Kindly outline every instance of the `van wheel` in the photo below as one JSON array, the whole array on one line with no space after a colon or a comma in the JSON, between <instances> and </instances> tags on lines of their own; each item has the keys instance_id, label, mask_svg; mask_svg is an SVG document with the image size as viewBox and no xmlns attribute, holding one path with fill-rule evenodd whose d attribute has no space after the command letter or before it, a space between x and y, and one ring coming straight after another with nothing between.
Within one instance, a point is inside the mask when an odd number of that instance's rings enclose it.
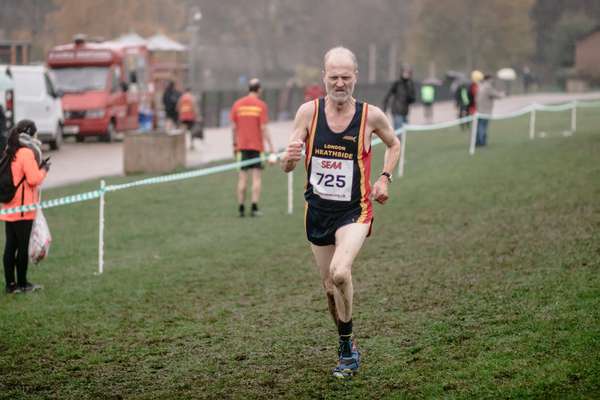
<instances>
[{"instance_id":1,"label":"van wheel","mask_svg":"<svg viewBox=\"0 0 600 400\"><path fill-rule=\"evenodd\" d=\"M101 141L110 143L115 141L116 139L116 130L115 125L113 121L112 120L109 124L106 132L105 135L101 136Z\"/></svg>"},{"instance_id":2,"label":"van wheel","mask_svg":"<svg viewBox=\"0 0 600 400\"><path fill-rule=\"evenodd\" d=\"M53 150L59 150L63 142L63 128L61 124L59 124L56 131L55 138L49 142L50 149Z\"/></svg>"}]
</instances>

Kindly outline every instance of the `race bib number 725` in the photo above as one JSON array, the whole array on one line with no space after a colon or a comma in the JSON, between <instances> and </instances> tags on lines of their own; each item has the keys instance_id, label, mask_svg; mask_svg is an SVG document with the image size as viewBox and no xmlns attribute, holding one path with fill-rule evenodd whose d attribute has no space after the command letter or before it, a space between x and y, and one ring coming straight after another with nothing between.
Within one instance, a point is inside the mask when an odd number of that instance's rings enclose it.
<instances>
[{"instance_id":1,"label":"race bib number 725","mask_svg":"<svg viewBox=\"0 0 600 400\"><path fill-rule=\"evenodd\" d=\"M353 160L332 159L328 159L316 157L312 157L311 162L311 174L309 180L313 188L313 192L323 199L338 201L350 201L352 192L353 164Z\"/></svg>"}]
</instances>

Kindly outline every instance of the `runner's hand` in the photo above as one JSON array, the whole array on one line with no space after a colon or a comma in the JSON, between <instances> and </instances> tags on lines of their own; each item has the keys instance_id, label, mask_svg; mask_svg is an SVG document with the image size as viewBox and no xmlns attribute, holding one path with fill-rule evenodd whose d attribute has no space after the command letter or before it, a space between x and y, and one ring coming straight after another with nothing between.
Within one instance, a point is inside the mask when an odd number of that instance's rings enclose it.
<instances>
[{"instance_id":1,"label":"runner's hand","mask_svg":"<svg viewBox=\"0 0 600 400\"><path fill-rule=\"evenodd\" d=\"M373 187L372 194L372 198L376 201L381 204L385 204L389 197L388 194L388 181L386 177L382 175L375 183Z\"/></svg>"},{"instance_id":2,"label":"runner's hand","mask_svg":"<svg viewBox=\"0 0 600 400\"><path fill-rule=\"evenodd\" d=\"M295 162L300 161L302 156L302 152L303 142L299 140L296 140L289 143L286 152L285 160Z\"/></svg>"}]
</instances>

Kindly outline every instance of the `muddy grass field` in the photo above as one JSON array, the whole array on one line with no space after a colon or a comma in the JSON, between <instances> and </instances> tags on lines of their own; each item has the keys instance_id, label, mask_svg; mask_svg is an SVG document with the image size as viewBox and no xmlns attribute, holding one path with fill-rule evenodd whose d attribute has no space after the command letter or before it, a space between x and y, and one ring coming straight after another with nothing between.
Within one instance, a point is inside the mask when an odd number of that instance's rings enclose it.
<instances>
[{"instance_id":1,"label":"muddy grass field","mask_svg":"<svg viewBox=\"0 0 600 400\"><path fill-rule=\"evenodd\" d=\"M339 382L329 374L336 361L337 339L303 230L302 171L296 171L296 211L291 217L286 214L286 177L277 167L264 171L263 218L237 218L234 196L235 172L107 194L106 262L104 274L97 277L98 205L96 201L46 210L54 238L49 260L30 268L29 279L46 287L36 294L0 296L0 399L46 399L337 398L594 398L600 391L600 116L595 108L578 113L578 131L572 137L562 134L568 127L568 113L538 114L538 128L545 138L528 140L528 118L491 122L489 146L469 157L467 134L454 129L411 135L407 141L406 175L391 184L391 199L386 206L376 206L374 231L355 264L355 333L364 356L361 371L352 381ZM44 192L47 199L97 188L98 182ZM381 168L383 147L374 147L373 172Z\"/></svg>"}]
</instances>

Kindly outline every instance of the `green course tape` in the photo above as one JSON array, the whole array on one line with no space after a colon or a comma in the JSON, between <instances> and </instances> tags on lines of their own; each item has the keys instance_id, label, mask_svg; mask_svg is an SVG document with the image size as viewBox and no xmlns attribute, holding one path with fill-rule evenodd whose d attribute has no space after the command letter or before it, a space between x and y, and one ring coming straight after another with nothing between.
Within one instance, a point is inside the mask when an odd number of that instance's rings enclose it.
<instances>
[{"instance_id":1,"label":"green course tape","mask_svg":"<svg viewBox=\"0 0 600 400\"><path fill-rule=\"evenodd\" d=\"M0 215L4 215L32 211L38 209L43 209L77 203L94 199L99 198L102 192L101 190L94 191L78 194L64 197L56 199L47 200L40 203L25 205L18 207L7 209L0 210Z\"/></svg>"}]
</instances>

